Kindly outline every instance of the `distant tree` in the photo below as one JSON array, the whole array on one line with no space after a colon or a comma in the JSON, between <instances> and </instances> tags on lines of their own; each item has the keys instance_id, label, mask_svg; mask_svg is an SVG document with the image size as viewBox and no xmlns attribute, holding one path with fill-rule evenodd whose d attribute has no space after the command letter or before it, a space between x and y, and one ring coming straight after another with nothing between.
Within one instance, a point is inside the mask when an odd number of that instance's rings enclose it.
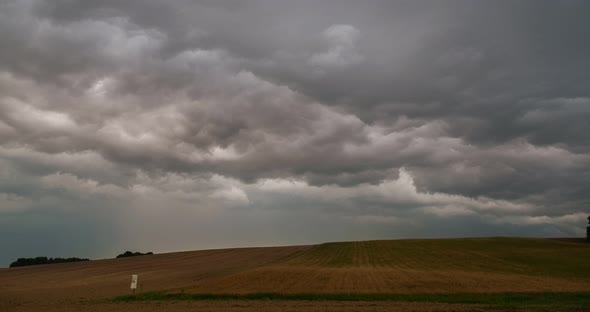
<instances>
[{"instance_id":1,"label":"distant tree","mask_svg":"<svg viewBox=\"0 0 590 312\"><path fill-rule=\"evenodd\" d=\"M18 258L17 261L12 262L9 267L18 267L36 265L46 264L65 263L71 262L90 261L89 259L85 258L79 258L75 257L67 258L58 258L38 257L33 258Z\"/></svg>"},{"instance_id":2,"label":"distant tree","mask_svg":"<svg viewBox=\"0 0 590 312\"><path fill-rule=\"evenodd\" d=\"M590 216L588 216L589 226L587 226L586 239L589 243L590 241Z\"/></svg>"},{"instance_id":3,"label":"distant tree","mask_svg":"<svg viewBox=\"0 0 590 312\"><path fill-rule=\"evenodd\" d=\"M127 251L123 253L116 256L116 258L120 258L131 257L149 255L153 255L153 252L148 252L146 253L136 252Z\"/></svg>"}]
</instances>

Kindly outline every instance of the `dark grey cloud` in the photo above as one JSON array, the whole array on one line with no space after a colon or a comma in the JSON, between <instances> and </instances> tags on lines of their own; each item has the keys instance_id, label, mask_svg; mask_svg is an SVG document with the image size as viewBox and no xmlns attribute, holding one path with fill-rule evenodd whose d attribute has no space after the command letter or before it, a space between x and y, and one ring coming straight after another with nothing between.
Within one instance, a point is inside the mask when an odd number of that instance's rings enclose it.
<instances>
[{"instance_id":1,"label":"dark grey cloud","mask_svg":"<svg viewBox=\"0 0 590 312\"><path fill-rule=\"evenodd\" d=\"M590 42L585 38L590 8L586 1L551 2L547 1L492 2L476 1L323 1L198 1L4 1L0 1L0 202L2 237L3 261L41 251L99 257L129 245L161 250L252 244L280 244L367 238L468 235L581 235L590 199L590 60ZM63 236L78 231L82 232L70 249L58 243ZM32 239L38 234L53 242L44 250Z\"/></svg>"}]
</instances>

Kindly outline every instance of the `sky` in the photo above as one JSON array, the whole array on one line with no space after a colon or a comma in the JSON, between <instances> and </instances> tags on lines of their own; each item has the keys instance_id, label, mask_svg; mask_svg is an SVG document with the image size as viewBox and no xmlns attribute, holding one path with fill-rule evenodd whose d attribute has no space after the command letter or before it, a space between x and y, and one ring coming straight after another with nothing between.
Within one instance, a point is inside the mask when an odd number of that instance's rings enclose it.
<instances>
[{"instance_id":1,"label":"sky","mask_svg":"<svg viewBox=\"0 0 590 312\"><path fill-rule=\"evenodd\" d=\"M111 258L126 250L160 252L241 246L288 245L350 240L490 236L583 237L590 208L590 1L481 1L477 0L409 1L164 1L0 0L0 268L23 256Z\"/></svg>"}]
</instances>

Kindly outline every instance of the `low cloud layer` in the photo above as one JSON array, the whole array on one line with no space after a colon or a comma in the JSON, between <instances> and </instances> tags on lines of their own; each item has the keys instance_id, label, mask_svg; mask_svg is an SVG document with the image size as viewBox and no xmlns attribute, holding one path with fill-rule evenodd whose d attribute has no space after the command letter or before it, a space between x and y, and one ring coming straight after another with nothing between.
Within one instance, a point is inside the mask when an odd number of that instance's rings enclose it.
<instances>
[{"instance_id":1,"label":"low cloud layer","mask_svg":"<svg viewBox=\"0 0 590 312\"><path fill-rule=\"evenodd\" d=\"M0 266L18 257L42 255L58 256L110 257L126 248L164 251L231 246L291 244L357 239L502 235L547 236L582 236L590 205L590 45L586 37L590 8L586 1L495 3L480 1L378 1L367 3L340 1L314 2L258 1L234 2L150 1L4 1L0 5L0 180Z\"/></svg>"}]
</instances>

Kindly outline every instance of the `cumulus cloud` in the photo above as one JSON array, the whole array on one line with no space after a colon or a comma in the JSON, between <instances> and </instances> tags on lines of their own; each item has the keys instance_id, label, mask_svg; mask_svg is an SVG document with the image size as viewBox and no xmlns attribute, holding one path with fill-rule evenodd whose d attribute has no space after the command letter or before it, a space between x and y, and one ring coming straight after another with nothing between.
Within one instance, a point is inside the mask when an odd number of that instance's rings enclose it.
<instances>
[{"instance_id":1,"label":"cumulus cloud","mask_svg":"<svg viewBox=\"0 0 590 312\"><path fill-rule=\"evenodd\" d=\"M386 180L376 184L360 184L353 187L345 187L333 185L321 186L313 186L301 181L293 181L277 179L259 181L255 186L256 190L277 194L283 194L332 203L337 203L344 206L352 202L361 207L365 203L371 203L379 205L382 209L389 209L389 213L393 214L405 209L415 209L419 211L444 216L452 215L456 213L477 214L477 213L502 215L507 214L524 214L533 212L540 207L524 203L513 203L509 201L491 199L486 197L472 198L452 194L425 192L417 191L413 177L402 167L396 180Z\"/></svg>"},{"instance_id":2,"label":"cumulus cloud","mask_svg":"<svg viewBox=\"0 0 590 312\"><path fill-rule=\"evenodd\" d=\"M313 54L310 60L311 64L323 67L345 67L359 63L363 60L363 56L357 51L357 43L360 37L360 31L353 26L349 25L339 24L337 25L333 25L328 28L322 33L323 37L327 40L329 47L327 51L321 53Z\"/></svg>"},{"instance_id":3,"label":"cumulus cloud","mask_svg":"<svg viewBox=\"0 0 590 312\"><path fill-rule=\"evenodd\" d=\"M535 0L504 6L476 1L453 4L379 1L369 4L353 2L253 2L247 5L151 1L110 2L0 1L0 78L0 214L0 236L9 239L25 225L57 242L66 231L81 231L77 244L59 249L68 257L79 251L98 256L129 243L152 249L168 250L250 244L287 244L350 239L468 235L580 235L590 201L589 86L589 47L584 25L589 11L585 2L537 4ZM2 262L20 256L12 244ZM116 235L119 245L106 238Z\"/></svg>"}]
</instances>

